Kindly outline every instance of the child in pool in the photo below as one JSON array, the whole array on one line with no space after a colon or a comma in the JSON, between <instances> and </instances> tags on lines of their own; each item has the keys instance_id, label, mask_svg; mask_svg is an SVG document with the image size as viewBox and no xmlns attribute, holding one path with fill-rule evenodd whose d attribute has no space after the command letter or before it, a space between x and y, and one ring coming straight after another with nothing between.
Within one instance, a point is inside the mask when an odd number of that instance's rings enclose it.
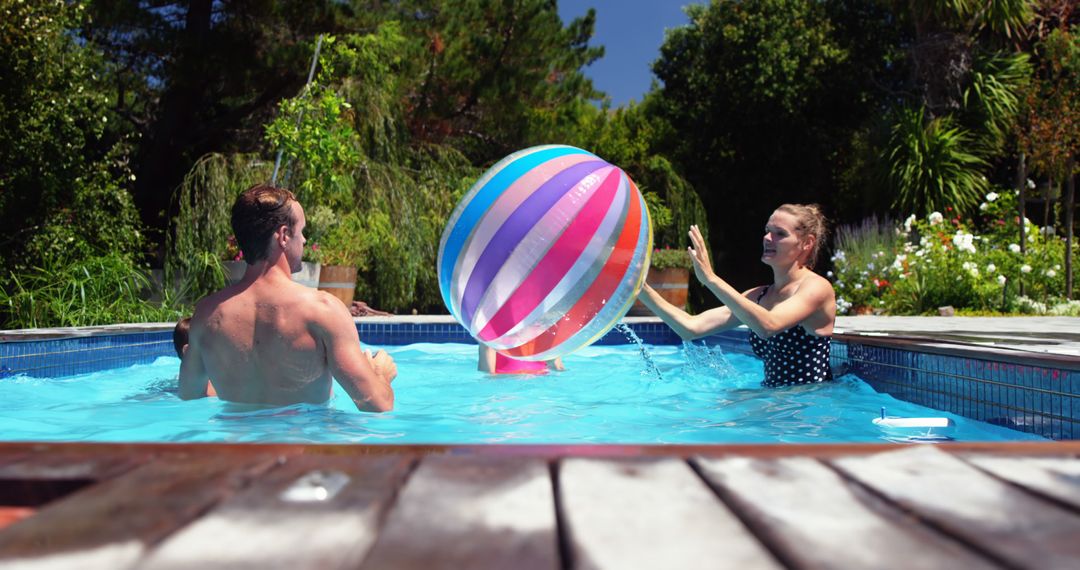
<instances>
[{"instance_id":1,"label":"child in pool","mask_svg":"<svg viewBox=\"0 0 1080 570\"><path fill-rule=\"evenodd\" d=\"M190 327L191 317L184 317L178 321L174 329L173 336L174 348L178 356L182 361L188 349L189 343ZM217 393L213 386L212 382L208 383L207 394L210 397L216 397Z\"/></svg>"},{"instance_id":2,"label":"child in pool","mask_svg":"<svg viewBox=\"0 0 1080 570\"><path fill-rule=\"evenodd\" d=\"M557 358L546 361L527 361L510 358L498 353L493 349L481 343L478 343L479 350L478 363L478 370L482 372L500 374L546 373L548 370L561 371L565 370L561 358Z\"/></svg>"}]
</instances>

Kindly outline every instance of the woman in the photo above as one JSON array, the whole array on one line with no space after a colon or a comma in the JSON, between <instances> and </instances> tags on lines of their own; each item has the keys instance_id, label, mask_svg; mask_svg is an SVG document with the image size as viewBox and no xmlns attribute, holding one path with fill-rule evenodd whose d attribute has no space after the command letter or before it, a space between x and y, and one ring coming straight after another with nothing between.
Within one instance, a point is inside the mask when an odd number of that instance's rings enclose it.
<instances>
[{"instance_id":1,"label":"woman","mask_svg":"<svg viewBox=\"0 0 1080 570\"><path fill-rule=\"evenodd\" d=\"M693 316L667 302L647 284L639 298L686 341L745 324L750 330L750 340L754 353L765 362L765 385L770 387L821 382L833 379L829 365L830 341L835 321L835 294L829 282L811 270L826 236L825 218L817 206L784 204L774 211L765 227L761 260L773 270L772 284L755 287L741 294L714 273L703 237L695 225L689 230L692 245L688 250L693 262L696 276L725 305Z\"/></svg>"}]
</instances>

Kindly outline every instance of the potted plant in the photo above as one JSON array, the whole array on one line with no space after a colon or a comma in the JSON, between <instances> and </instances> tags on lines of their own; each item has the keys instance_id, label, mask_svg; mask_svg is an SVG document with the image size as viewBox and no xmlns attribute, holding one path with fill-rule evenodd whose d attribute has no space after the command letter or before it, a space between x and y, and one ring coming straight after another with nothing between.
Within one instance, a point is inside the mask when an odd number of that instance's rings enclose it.
<instances>
[{"instance_id":1,"label":"potted plant","mask_svg":"<svg viewBox=\"0 0 1080 570\"><path fill-rule=\"evenodd\" d=\"M229 286L241 280L246 271L247 264L243 258L243 254L234 235L230 235L227 239L226 249L222 256L222 260Z\"/></svg>"},{"instance_id":2,"label":"potted plant","mask_svg":"<svg viewBox=\"0 0 1080 570\"><path fill-rule=\"evenodd\" d=\"M687 300L689 279L692 262L688 253L685 249L666 247L653 249L646 281L653 288L666 300L681 309L685 309ZM652 314L646 306L639 301L635 302L628 314L638 316L646 316Z\"/></svg>"},{"instance_id":3,"label":"potted plant","mask_svg":"<svg viewBox=\"0 0 1080 570\"><path fill-rule=\"evenodd\" d=\"M303 250L301 271L293 274L293 280L306 286L314 288L319 287L322 272L324 248L323 243L324 236L337 224L337 217L331 208L321 204L313 207L306 219L306 224L304 233L307 238L307 244Z\"/></svg>"},{"instance_id":4,"label":"potted plant","mask_svg":"<svg viewBox=\"0 0 1080 570\"><path fill-rule=\"evenodd\" d=\"M367 255L367 244L364 221L358 212L353 211L343 216L325 236L321 251L323 265L320 276L319 289L330 293L337 297L347 306L351 306L355 292L358 269Z\"/></svg>"}]
</instances>

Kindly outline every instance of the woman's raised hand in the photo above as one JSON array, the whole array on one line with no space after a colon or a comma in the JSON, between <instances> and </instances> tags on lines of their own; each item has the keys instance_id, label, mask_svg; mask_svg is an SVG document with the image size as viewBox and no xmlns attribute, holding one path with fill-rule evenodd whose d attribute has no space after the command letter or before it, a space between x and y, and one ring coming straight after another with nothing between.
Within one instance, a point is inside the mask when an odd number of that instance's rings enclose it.
<instances>
[{"instance_id":1,"label":"woman's raised hand","mask_svg":"<svg viewBox=\"0 0 1080 570\"><path fill-rule=\"evenodd\" d=\"M689 235L691 242L688 252L693 262L696 276L700 282L706 283L715 275L713 270L705 241L697 225L692 225L689 231Z\"/></svg>"}]
</instances>

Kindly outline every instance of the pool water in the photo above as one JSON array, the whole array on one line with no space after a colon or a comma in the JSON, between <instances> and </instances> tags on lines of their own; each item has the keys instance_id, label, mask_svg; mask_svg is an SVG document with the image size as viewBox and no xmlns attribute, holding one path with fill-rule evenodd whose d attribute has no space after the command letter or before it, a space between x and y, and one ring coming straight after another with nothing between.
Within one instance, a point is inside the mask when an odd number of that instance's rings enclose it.
<instances>
[{"instance_id":1,"label":"pool water","mask_svg":"<svg viewBox=\"0 0 1080 570\"><path fill-rule=\"evenodd\" d=\"M577 443L679 444L934 441L944 436L961 441L1035 440L1039 437L897 400L877 392L853 375L828 384L775 389L761 388L762 364L755 358L696 345L588 347L565 358L566 371L541 375L489 375L476 371L477 346L461 344L415 344L387 348L398 364L395 411L384 414L361 414L338 386L327 405L300 405L267 409L242 407L211 398L183 402L175 395L179 359L165 356L150 364L53 379L13 377L0 382L0 397L5 411L0 419L0 439L11 441L362 443L366 444ZM950 417L956 425L945 430L881 428L873 423L885 407L890 417Z\"/></svg>"}]
</instances>

